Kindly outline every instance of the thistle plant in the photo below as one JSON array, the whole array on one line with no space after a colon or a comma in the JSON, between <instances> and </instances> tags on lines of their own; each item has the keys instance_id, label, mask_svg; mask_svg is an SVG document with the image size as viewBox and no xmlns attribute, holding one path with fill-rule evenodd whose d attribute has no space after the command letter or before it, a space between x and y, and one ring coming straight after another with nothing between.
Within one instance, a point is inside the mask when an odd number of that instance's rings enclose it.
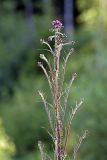
<instances>
[{"instance_id":1,"label":"thistle plant","mask_svg":"<svg viewBox=\"0 0 107 160\"><path fill-rule=\"evenodd\" d=\"M53 22L52 20L53 29L51 30L53 34L54 35L48 37L48 41L42 39L40 40L42 44L43 44L47 45L48 49L48 50L51 54L53 58L53 65L52 63L50 64L47 58L42 54L40 54L40 58L46 62L49 68L49 71L47 71L43 64L39 61L38 64L42 69L46 77L49 84L50 91L52 99L51 104L47 101L43 93L44 92L38 91L38 92L44 104L45 109L48 117L51 129L51 133L49 133L52 138L54 145L54 159L57 160L64 160L68 158L67 150L67 146L68 140L71 130L72 121L77 111L82 104L83 102L83 98L77 103L76 101L76 104L68 114L67 117L64 115L66 115L67 109L67 105L68 99L72 85L77 75L78 74L74 73L66 88L64 86L65 76L67 63L69 59L69 58L74 51L73 47L74 43L74 41L67 42L64 42L65 35L62 31L63 27L62 23L58 20L54 20ZM71 158L69 158L75 160L81 144L83 140L86 136L87 134L87 130L85 130L83 134L79 137L78 142L75 146L73 150L73 154ZM64 62L63 67L60 62L61 58L61 52L65 45L70 45L71 47L69 51L64 59ZM41 154L42 160L51 159L44 151L41 141L38 144ZM47 42L50 41L54 41L54 48L52 48L50 44ZM65 123L65 116L67 119L66 124Z\"/></svg>"}]
</instances>

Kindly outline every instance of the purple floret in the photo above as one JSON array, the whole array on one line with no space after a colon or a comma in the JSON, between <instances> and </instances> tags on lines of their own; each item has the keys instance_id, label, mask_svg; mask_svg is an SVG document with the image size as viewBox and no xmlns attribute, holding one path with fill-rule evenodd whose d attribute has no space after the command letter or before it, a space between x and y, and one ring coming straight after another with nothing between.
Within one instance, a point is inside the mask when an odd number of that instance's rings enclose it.
<instances>
[{"instance_id":1,"label":"purple floret","mask_svg":"<svg viewBox=\"0 0 107 160\"><path fill-rule=\"evenodd\" d=\"M56 27L61 27L62 25L62 23L58 20L54 20L52 21L52 25L54 25Z\"/></svg>"}]
</instances>

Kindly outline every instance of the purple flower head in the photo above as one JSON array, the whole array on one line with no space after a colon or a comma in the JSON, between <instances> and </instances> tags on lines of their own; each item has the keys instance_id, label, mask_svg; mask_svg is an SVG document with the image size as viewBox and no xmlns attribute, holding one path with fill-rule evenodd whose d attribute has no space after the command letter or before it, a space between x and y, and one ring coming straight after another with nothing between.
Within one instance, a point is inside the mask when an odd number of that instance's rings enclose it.
<instances>
[{"instance_id":1,"label":"purple flower head","mask_svg":"<svg viewBox=\"0 0 107 160\"><path fill-rule=\"evenodd\" d=\"M62 27L62 23L58 20L53 20L52 23L53 26L55 26L55 28L61 28Z\"/></svg>"}]
</instances>

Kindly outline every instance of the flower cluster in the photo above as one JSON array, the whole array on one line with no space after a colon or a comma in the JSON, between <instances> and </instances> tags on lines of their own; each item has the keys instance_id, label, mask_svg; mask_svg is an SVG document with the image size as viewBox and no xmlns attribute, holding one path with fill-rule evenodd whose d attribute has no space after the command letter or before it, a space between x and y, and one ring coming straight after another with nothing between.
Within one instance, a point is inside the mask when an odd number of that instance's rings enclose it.
<instances>
[{"instance_id":1,"label":"flower cluster","mask_svg":"<svg viewBox=\"0 0 107 160\"><path fill-rule=\"evenodd\" d=\"M62 25L61 21L57 20L53 20L52 23L52 25L56 28L61 28L62 26Z\"/></svg>"}]
</instances>

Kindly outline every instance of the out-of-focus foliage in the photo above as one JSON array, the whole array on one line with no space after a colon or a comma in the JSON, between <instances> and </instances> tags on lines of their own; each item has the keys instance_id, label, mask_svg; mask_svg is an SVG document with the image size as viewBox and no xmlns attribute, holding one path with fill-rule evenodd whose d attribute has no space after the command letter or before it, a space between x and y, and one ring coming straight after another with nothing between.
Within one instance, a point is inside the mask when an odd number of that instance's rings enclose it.
<instances>
[{"instance_id":1,"label":"out-of-focus foliage","mask_svg":"<svg viewBox=\"0 0 107 160\"><path fill-rule=\"evenodd\" d=\"M81 13L78 17L77 19L78 21L86 24L88 28L89 26L90 28L90 26L94 28L95 27L99 27L99 24L101 28L99 29L102 29L102 26L105 28L107 24L107 18L106 20L107 10L107 1L103 0L93 0L95 1L91 0L86 1L84 0L79 0L77 1L78 7L78 8Z\"/></svg>"},{"instance_id":2,"label":"out-of-focus foliage","mask_svg":"<svg viewBox=\"0 0 107 160\"><path fill-rule=\"evenodd\" d=\"M84 158L89 160L92 159L105 159L107 158L106 154L107 142L106 144L107 136L107 129L106 122L107 124L106 115L107 111L106 104L106 94L107 86L105 82L107 81L106 70L105 72L105 67L107 67L107 64L103 66L103 67L99 72L95 66L94 61L93 62L94 57L88 56L88 59L84 59L84 57L82 63L85 64L81 66L84 67L84 71L81 76L80 74L77 81L76 86L74 90L75 92L74 96L75 100L77 97L84 97L85 99L84 105L83 106L77 114L74 121L75 125L77 130L83 132L84 129L88 129L89 131L89 135L85 142L81 148L80 150L82 154L81 153L82 159L84 156ZM71 98L73 99L73 95ZM98 147L100 146L101 148Z\"/></svg>"},{"instance_id":3,"label":"out-of-focus foliage","mask_svg":"<svg viewBox=\"0 0 107 160\"><path fill-rule=\"evenodd\" d=\"M47 119L41 99L37 96L37 90L40 89L44 91L46 98L50 101L50 96L47 83L45 77L42 72L37 66L39 59L38 55L43 53L50 58L48 53L41 49L45 47L40 45L39 40L41 38L45 38L51 33L48 31L49 25L54 18L50 18L51 14L45 15L33 15L31 21L33 24L34 30L30 30L29 21L22 12L15 12L15 3L12 1L4 0L3 5L0 9L0 50L0 98L2 102L0 106L0 115L2 116L5 127L8 134L14 141L17 151L17 159L22 160L29 160L40 159L37 143L40 139L46 146L47 152L52 151L49 142L50 140L48 135L43 127L48 128L49 124ZM71 153L71 151L78 138L78 135L82 134L84 129L89 129L89 135L81 147L78 159L95 160L107 160L107 155L106 151L107 145L107 119L106 121L107 105L106 95L107 87L107 75L106 71L107 65L107 35L106 37L107 19L106 17L107 13L107 4L106 0L78 0L77 3L80 13L79 17L77 19L78 23L80 23L80 27L75 32L74 40L76 40L75 51L70 60L68 66L66 76L67 83L69 78L71 78L71 73L76 72L78 75L77 80L74 82L69 99L69 107L82 97L86 98L84 104L80 109L74 119L72 131L74 127L73 136L71 130L71 135L69 139L68 151ZM10 139L8 142L3 130L3 135L5 144L11 146L11 142ZM8 158L7 153L12 154L10 146L7 152L8 146L6 149L6 154L2 154ZM15 95L10 99L8 99L8 95L12 95ZM0 137L3 129L0 126ZM41 6L39 2L37 6ZM4 160L9 160L5 157ZM0 160L4 159L0 157ZM65 56L67 55L61 53Z\"/></svg>"},{"instance_id":4,"label":"out-of-focus foliage","mask_svg":"<svg viewBox=\"0 0 107 160\"><path fill-rule=\"evenodd\" d=\"M43 17L44 21L42 20L40 15L36 15L36 19L34 15L30 16L27 17L24 13L18 12L15 11L15 4L17 4L12 2L14 1L3 1L0 12L1 17L0 24L0 31L1 29L0 38L0 98L1 100L5 99L6 100L9 96L13 96L14 94L14 85L17 83L20 76L20 73L26 61L29 57L29 55L33 53L36 49L40 49L38 44L39 40L42 36L46 35L46 29L48 32L49 19L50 18L45 15ZM43 25L43 30L41 30L41 29ZM38 55L34 56L37 57Z\"/></svg>"},{"instance_id":5,"label":"out-of-focus foliage","mask_svg":"<svg viewBox=\"0 0 107 160\"><path fill-rule=\"evenodd\" d=\"M0 118L0 160L9 160L12 158L10 157L14 155L16 150L15 147L14 143L11 141L9 137L6 133L4 128L2 124L2 120Z\"/></svg>"},{"instance_id":6,"label":"out-of-focus foliage","mask_svg":"<svg viewBox=\"0 0 107 160\"><path fill-rule=\"evenodd\" d=\"M43 86L43 89L46 84L46 83L43 82L42 79L36 79L36 82L34 78L27 79L25 76L21 83L19 88L16 87L15 92L15 94L13 100L9 102L8 102L7 106L5 103L5 109L3 104L1 107L1 113L4 119L4 123L9 134L14 140L15 144L17 147L17 151L19 155L27 154L28 151L31 152L35 150L36 151L34 146L36 145L36 150L37 148L38 140L42 140L43 142L47 144L49 143L50 137L47 132L47 130L49 130L46 113L45 113L43 105L41 101L36 92L37 92L39 86ZM9 106L9 110L8 108Z\"/></svg>"},{"instance_id":7,"label":"out-of-focus foliage","mask_svg":"<svg viewBox=\"0 0 107 160\"><path fill-rule=\"evenodd\" d=\"M106 86L107 76L106 72L107 64L107 60L106 62L107 55L107 51L105 50L106 46L99 48L104 52L101 54L101 58L99 62L99 64L96 60L96 48L95 50L96 45L94 45L95 41L94 40L92 44L90 40L93 37L90 37L90 39L87 39L82 47L80 47L81 43L75 50L74 56L72 56L71 61L69 61L67 72L67 82L70 77L71 73L72 72L76 72L78 75L77 80L74 82L73 87L71 91L71 96L69 97L69 101L68 106L71 108L75 106L75 101L77 101L78 102L80 98L84 97L85 100L84 103L75 116L72 129L74 128L75 134L73 137L71 132L68 149L69 152L72 153L72 145L77 143L78 141L78 136L82 134L85 129L89 130L89 134L87 138L83 144L81 145L79 154L78 159L83 159L83 158L88 160L93 159L91 160L98 159L102 159L106 160L107 158L106 152L107 144L106 142L107 138L107 122L106 117L107 109L106 98L107 84ZM79 34L84 36L83 32ZM86 35L85 38L87 38Z\"/></svg>"},{"instance_id":8,"label":"out-of-focus foliage","mask_svg":"<svg viewBox=\"0 0 107 160\"><path fill-rule=\"evenodd\" d=\"M78 6L82 12L78 18L79 22L82 22L82 27L80 27L76 33L77 37L76 39L77 41L75 51L75 56L73 56L72 62L69 62L67 75L70 75L71 71L77 73L78 77L76 81L72 90L71 95L69 98L69 106L71 106L73 100L79 100L79 98L84 97L85 101L83 106L78 112L74 120L74 127L76 132L75 137L77 141L79 134L80 136L84 129L89 129L89 135L81 147L79 152L78 159L94 160L96 159L100 160L102 159L106 160L107 158L106 150L107 146L107 122L106 118L107 108L106 99L107 83L106 85L107 79L106 69L107 67L107 44L106 46L107 40L106 33L107 21L106 16L107 6L107 2L102 0L100 1L88 1L90 2L80 0L78 2ZM72 141L70 146L69 146L68 150L73 151L72 150Z\"/></svg>"},{"instance_id":9,"label":"out-of-focus foliage","mask_svg":"<svg viewBox=\"0 0 107 160\"><path fill-rule=\"evenodd\" d=\"M1 11L0 13L1 17L0 26L1 33L0 40L0 98L6 98L6 96L11 95L9 96L13 95L13 88L16 81L17 83L20 72L20 71L29 53L29 49L31 49L31 45L32 47L30 40L27 39L29 33L28 26L27 22L22 15L18 14L15 13L14 8L15 7L13 2L11 1L4 1L1 6Z\"/></svg>"},{"instance_id":10,"label":"out-of-focus foliage","mask_svg":"<svg viewBox=\"0 0 107 160\"><path fill-rule=\"evenodd\" d=\"M26 17L24 13L15 11L15 3L12 1L3 1L0 12L1 17L0 26L1 33L0 40L0 101L2 101L0 107L0 113L3 119L6 130L10 137L14 140L17 150L17 156L21 159L35 159L35 152L37 152L37 144L40 139L47 144L50 138L46 130L42 128L48 125L47 119L41 102L36 98L37 94L37 89L39 89L34 86L42 86L43 81L39 79L38 75L40 75L40 70L38 70L37 65L38 53L44 52L41 49L39 39L49 34L48 32L50 20L49 16L43 15L41 20L41 15ZM37 81L35 81L37 76ZM36 151L35 148L35 144L36 146Z\"/></svg>"}]
</instances>

